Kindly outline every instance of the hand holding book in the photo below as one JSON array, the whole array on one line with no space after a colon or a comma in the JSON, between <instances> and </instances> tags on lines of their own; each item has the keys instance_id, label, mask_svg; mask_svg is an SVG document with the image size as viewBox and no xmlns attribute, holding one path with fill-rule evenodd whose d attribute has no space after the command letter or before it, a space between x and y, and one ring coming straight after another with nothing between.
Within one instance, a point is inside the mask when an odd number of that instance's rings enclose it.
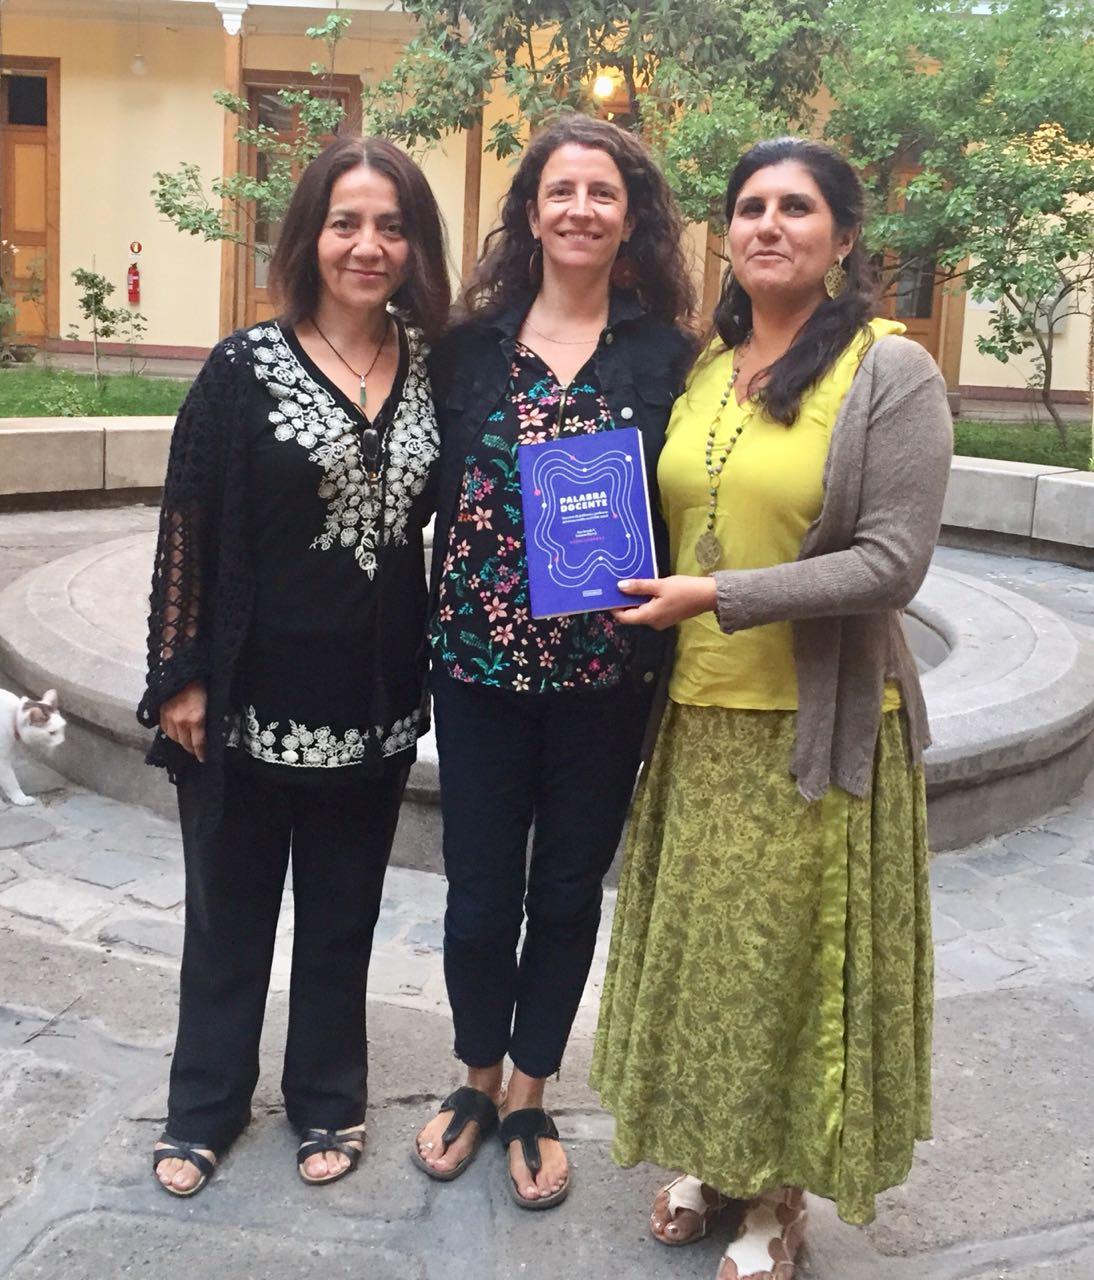
<instances>
[{"instance_id":1,"label":"hand holding book","mask_svg":"<svg viewBox=\"0 0 1094 1280\"><path fill-rule=\"evenodd\" d=\"M646 625L658 630L667 629L690 617L715 609L717 601L715 578L687 575L673 575L666 578L651 580L621 580L616 585L621 594L645 598L633 607L613 609L612 614L617 622L632 625Z\"/></svg>"}]
</instances>

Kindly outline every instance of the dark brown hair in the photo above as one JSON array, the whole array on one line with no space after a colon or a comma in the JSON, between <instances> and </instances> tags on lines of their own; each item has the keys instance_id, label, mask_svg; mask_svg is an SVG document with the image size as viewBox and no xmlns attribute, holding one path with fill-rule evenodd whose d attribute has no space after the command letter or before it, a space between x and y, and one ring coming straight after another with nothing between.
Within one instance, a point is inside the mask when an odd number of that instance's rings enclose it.
<instances>
[{"instance_id":1,"label":"dark brown hair","mask_svg":"<svg viewBox=\"0 0 1094 1280\"><path fill-rule=\"evenodd\" d=\"M757 396L769 417L789 427L796 420L804 393L826 373L857 333L865 331L866 342L873 341L865 324L875 312L878 293L876 272L859 233L842 266L847 276L844 289L835 299L825 298L797 333L789 349L769 367L767 381ZM810 173L831 213L837 230L861 232L866 198L860 178L847 160L832 148L816 141L784 137L757 143L739 159L730 176L725 199L726 223L731 223L740 193L749 178L764 168L789 161L800 163ZM714 315L714 327L727 347L737 347L752 332L752 300L728 270Z\"/></svg>"},{"instance_id":2,"label":"dark brown hair","mask_svg":"<svg viewBox=\"0 0 1094 1280\"><path fill-rule=\"evenodd\" d=\"M436 200L421 170L406 154L387 140L375 137L339 137L307 166L291 198L270 268L270 286L284 322L293 326L313 316L318 303L320 282L316 246L329 209L331 191L339 176L362 164L389 179L395 187L409 251L409 274L392 301L408 321L421 329L428 340L433 341L445 328L451 297L443 226Z\"/></svg>"},{"instance_id":3,"label":"dark brown hair","mask_svg":"<svg viewBox=\"0 0 1094 1280\"><path fill-rule=\"evenodd\" d=\"M536 201L541 174L550 156L561 146L572 144L605 151L617 165L626 187L628 211L635 225L625 251L633 286L646 309L672 323L687 321L694 311L695 297L682 246L684 225L670 189L641 140L614 124L574 113L560 115L533 136L524 151L501 209L501 224L488 235L482 255L462 298L468 313L497 311L515 303L528 303L539 287L529 279L529 261L535 242L528 220L527 205Z\"/></svg>"}]
</instances>

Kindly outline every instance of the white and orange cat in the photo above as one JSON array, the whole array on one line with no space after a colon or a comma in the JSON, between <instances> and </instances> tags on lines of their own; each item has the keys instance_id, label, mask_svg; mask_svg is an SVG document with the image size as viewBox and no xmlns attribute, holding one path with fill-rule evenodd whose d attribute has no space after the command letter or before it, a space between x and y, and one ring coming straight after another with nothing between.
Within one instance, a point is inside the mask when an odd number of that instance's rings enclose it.
<instances>
[{"instance_id":1,"label":"white and orange cat","mask_svg":"<svg viewBox=\"0 0 1094 1280\"><path fill-rule=\"evenodd\" d=\"M57 708L58 700L56 690L49 690L38 700L20 696L0 688L0 794L6 795L13 804L23 806L37 803L23 792L14 773L13 762L16 746L21 743L32 749L52 751L63 742L66 723Z\"/></svg>"}]
</instances>

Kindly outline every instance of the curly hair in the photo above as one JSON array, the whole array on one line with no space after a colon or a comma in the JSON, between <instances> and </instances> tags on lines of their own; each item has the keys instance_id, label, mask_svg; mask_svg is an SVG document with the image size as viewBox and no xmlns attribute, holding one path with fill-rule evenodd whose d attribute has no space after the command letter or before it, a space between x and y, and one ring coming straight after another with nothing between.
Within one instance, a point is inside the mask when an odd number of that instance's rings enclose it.
<instances>
[{"instance_id":1,"label":"curly hair","mask_svg":"<svg viewBox=\"0 0 1094 1280\"><path fill-rule=\"evenodd\" d=\"M270 267L270 286L284 322L294 326L312 317L319 302L320 282L316 246L329 210L331 190L340 176L362 165L389 179L396 191L409 249L408 277L391 300L409 321L421 329L428 340L434 342L446 325L450 301L450 282L447 268L444 227L435 197L421 170L405 153L384 138L347 136L336 139L306 167L292 196Z\"/></svg>"},{"instance_id":2,"label":"curly hair","mask_svg":"<svg viewBox=\"0 0 1094 1280\"><path fill-rule=\"evenodd\" d=\"M529 278L529 261L535 242L527 217L527 204L536 201L541 174L550 156L560 147L571 144L605 151L617 165L626 187L628 211L635 224L625 250L635 291L646 310L672 323L687 322L695 310L695 292L683 251L684 224L671 191L644 144L632 134L611 123L575 113L566 113L556 117L532 137L522 156L502 205L500 225L487 236L481 257L463 294L463 308L468 314L497 312L515 303L530 303L538 288Z\"/></svg>"},{"instance_id":3,"label":"curly hair","mask_svg":"<svg viewBox=\"0 0 1094 1280\"><path fill-rule=\"evenodd\" d=\"M847 277L843 291L835 299L825 298L801 328L787 351L767 369L767 381L757 396L769 417L789 427L796 420L804 393L824 375L858 332L864 332L869 342L868 320L876 313L878 286L877 272L859 234L842 264ZM823 143L788 136L756 143L738 161L729 178L725 200L727 226L731 222L741 190L755 173L774 164L799 162L812 176L840 231L862 231L866 195L857 173L843 156ZM726 347L737 347L752 331L752 300L731 272L727 271L714 315L714 328Z\"/></svg>"}]
</instances>

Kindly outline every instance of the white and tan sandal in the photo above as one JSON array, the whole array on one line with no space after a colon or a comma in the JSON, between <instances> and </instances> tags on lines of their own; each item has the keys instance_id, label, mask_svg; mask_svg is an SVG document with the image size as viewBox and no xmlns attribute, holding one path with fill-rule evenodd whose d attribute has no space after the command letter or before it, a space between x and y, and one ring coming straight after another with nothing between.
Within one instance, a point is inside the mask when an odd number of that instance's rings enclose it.
<instances>
[{"instance_id":1,"label":"white and tan sandal","mask_svg":"<svg viewBox=\"0 0 1094 1280\"><path fill-rule=\"evenodd\" d=\"M735 1202L715 1192L716 1200L711 1203L703 1193L704 1184L695 1176L683 1174L659 1190L650 1215L650 1231L657 1241L673 1248L696 1242L706 1237L711 1227ZM697 1215L698 1225L694 1231L684 1234L676 1217L683 1209ZM659 1211L659 1204L663 1196L667 1199L664 1208Z\"/></svg>"},{"instance_id":2,"label":"white and tan sandal","mask_svg":"<svg viewBox=\"0 0 1094 1280\"><path fill-rule=\"evenodd\" d=\"M716 1280L793 1280L796 1268L796 1258L803 1242L807 1216L803 1190L795 1187L782 1187L758 1197L749 1202L737 1237L724 1253Z\"/></svg>"}]
</instances>

